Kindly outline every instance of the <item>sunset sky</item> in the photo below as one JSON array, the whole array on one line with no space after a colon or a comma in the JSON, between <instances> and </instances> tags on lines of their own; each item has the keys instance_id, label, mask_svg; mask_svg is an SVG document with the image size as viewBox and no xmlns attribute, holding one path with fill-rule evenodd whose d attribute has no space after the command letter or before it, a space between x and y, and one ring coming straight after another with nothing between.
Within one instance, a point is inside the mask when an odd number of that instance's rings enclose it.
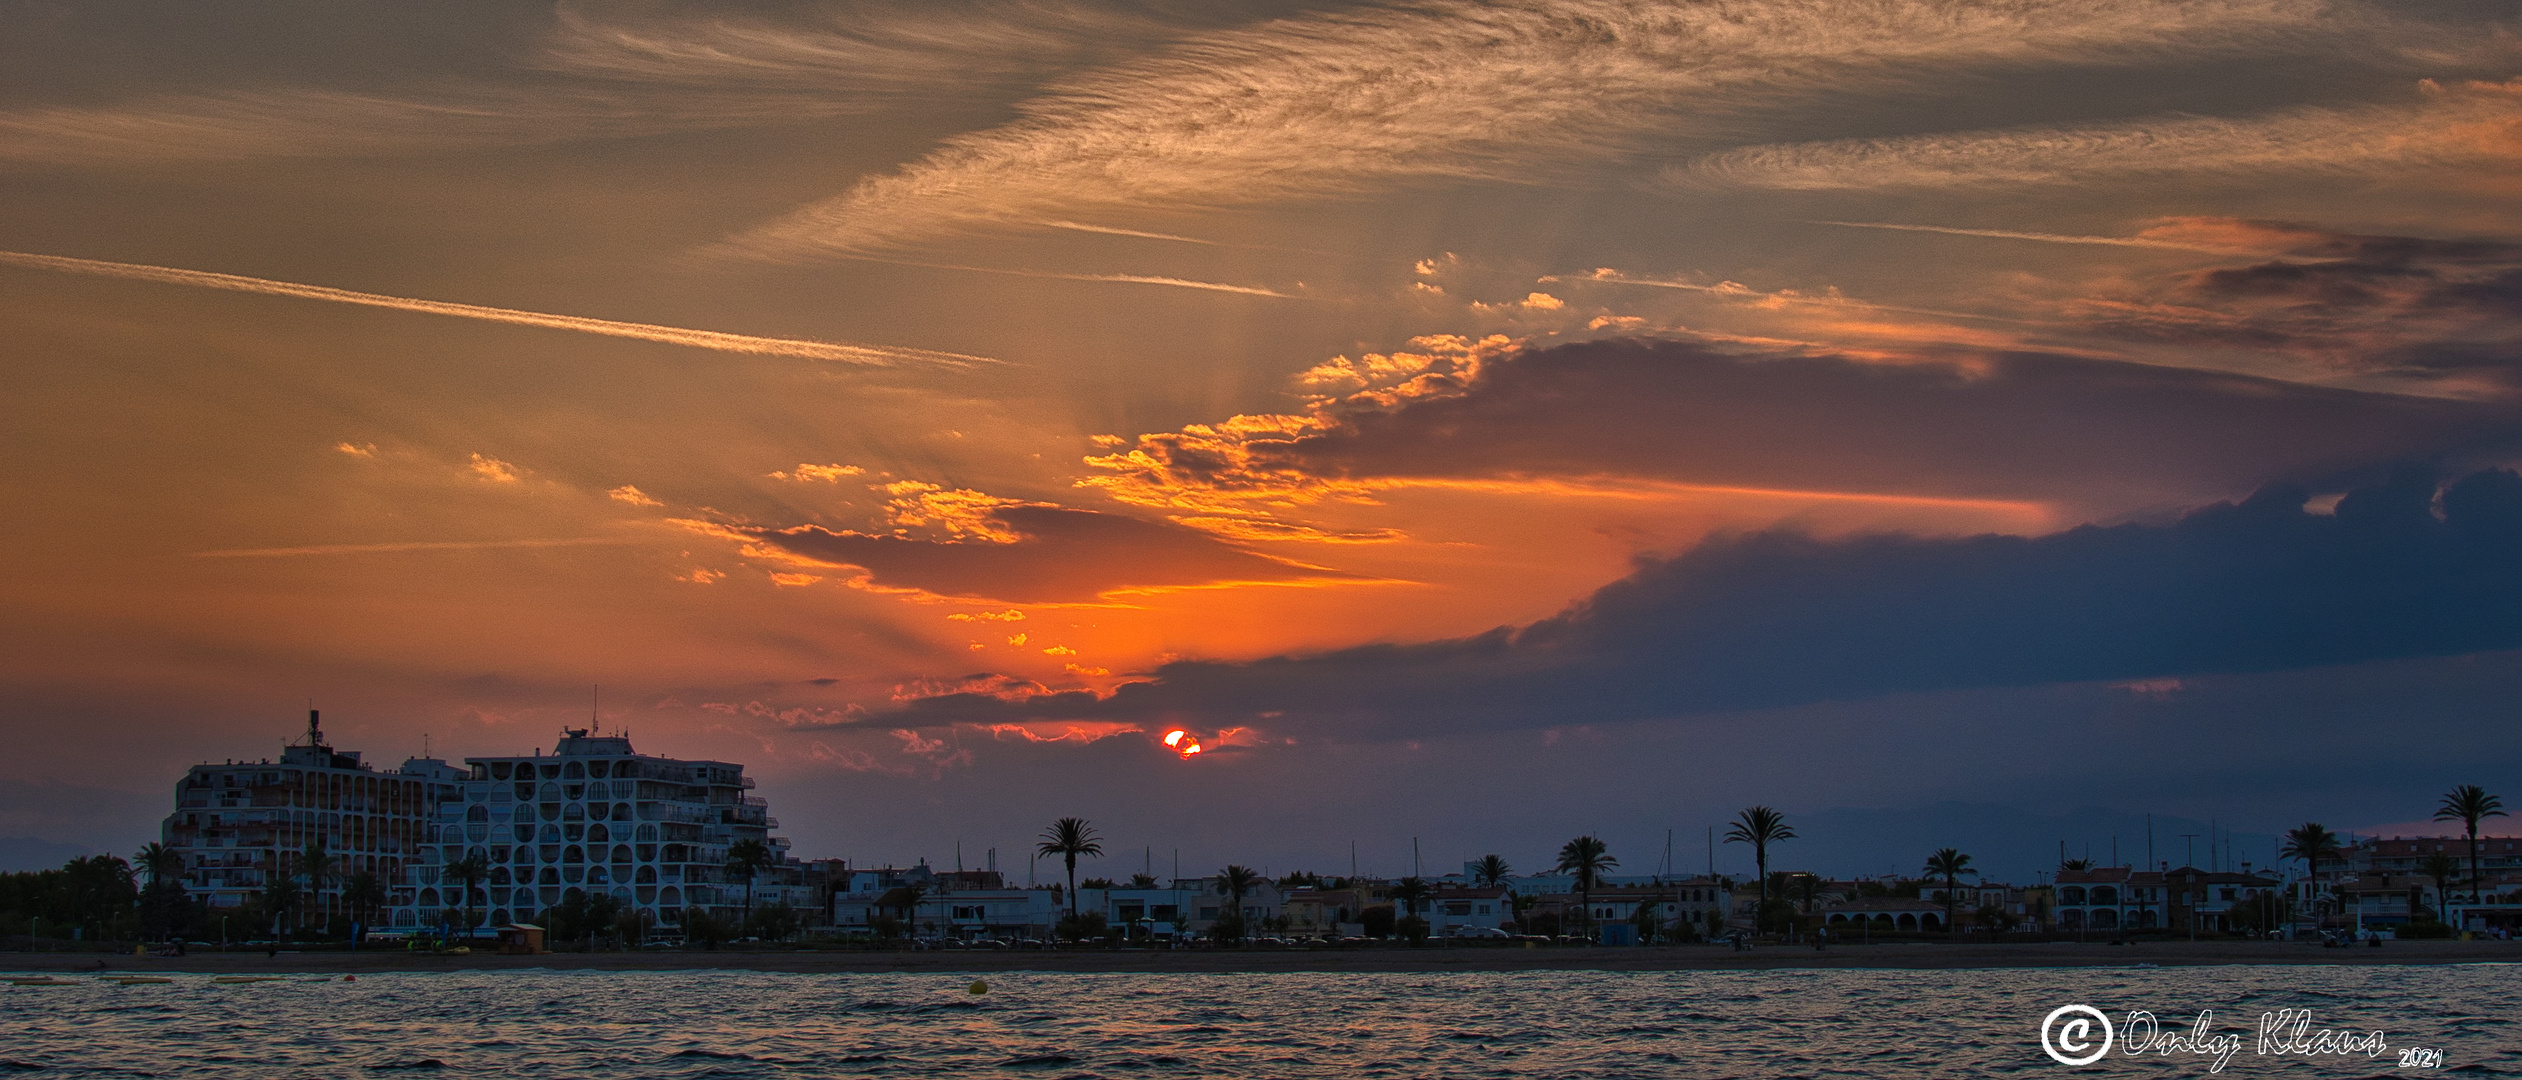
<instances>
[{"instance_id":1,"label":"sunset sky","mask_svg":"<svg viewBox=\"0 0 2522 1080\"><path fill-rule=\"evenodd\" d=\"M529 752L597 712L649 752L747 763L801 855L1002 865L1055 816L1090 817L1108 837L1103 872L1254 866L1405 873L1415 837L1432 873L1492 850L1535 869L1569 836L1600 832L1629 871L1705 861L1703 829L1755 801L1813 824L1779 859L1840 873L1907 871L1948 843L2018 877L2147 813L2264 834L2310 818L2344 831L2421 820L2454 783L2514 794L2521 744L2522 396L2522 20L2501 2L1726 0L1692 3L130 3L0 0L0 558L0 836L125 852L154 835L186 764L275 755L314 702L336 744L377 760ZM1207 750L1183 761L1158 741L1180 726Z\"/></svg>"}]
</instances>

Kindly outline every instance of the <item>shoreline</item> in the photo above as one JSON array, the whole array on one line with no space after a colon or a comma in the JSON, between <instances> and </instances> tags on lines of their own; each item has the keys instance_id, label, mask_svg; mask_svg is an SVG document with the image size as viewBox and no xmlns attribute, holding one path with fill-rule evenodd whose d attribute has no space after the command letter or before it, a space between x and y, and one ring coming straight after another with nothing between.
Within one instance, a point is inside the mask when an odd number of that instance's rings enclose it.
<instances>
[{"instance_id":1,"label":"shoreline","mask_svg":"<svg viewBox=\"0 0 2522 1080\"><path fill-rule=\"evenodd\" d=\"M342 974L529 970L574 971L671 971L732 970L802 974L1032 972L1103 973L1366 973L1895 969L1918 970L2287 964L2357 966L2522 962L2522 941L2392 941L2381 947L2330 948L2303 942L2149 942L2115 946L2098 943L1834 945L1824 952L1805 946L1760 946L1741 952L1716 946L1622 947L1381 947L1315 950L1127 950L961 951L747 950L563 953L508 957L485 951L459 956L381 950L304 952L201 952L182 957L149 957L81 952L0 954L0 971L40 974Z\"/></svg>"}]
</instances>

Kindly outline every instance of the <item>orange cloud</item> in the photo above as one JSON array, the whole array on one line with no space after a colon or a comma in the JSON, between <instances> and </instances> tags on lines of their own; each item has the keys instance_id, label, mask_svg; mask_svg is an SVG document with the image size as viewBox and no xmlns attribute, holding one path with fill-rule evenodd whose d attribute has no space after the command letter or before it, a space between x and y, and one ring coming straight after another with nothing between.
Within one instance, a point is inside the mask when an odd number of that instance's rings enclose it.
<instances>
[{"instance_id":1,"label":"orange cloud","mask_svg":"<svg viewBox=\"0 0 2522 1080\"><path fill-rule=\"evenodd\" d=\"M1141 732L1143 728L1135 724L1119 722L1076 721L1038 722L989 723L981 728L996 737L1012 737L1035 743L1068 741L1089 743L1121 735Z\"/></svg>"},{"instance_id":2,"label":"orange cloud","mask_svg":"<svg viewBox=\"0 0 2522 1080\"><path fill-rule=\"evenodd\" d=\"M865 571L851 586L876 591L912 591L932 596L1030 604L1080 602L1126 591L1248 583L1355 582L1366 580L1358 575L1247 551L1194 528L1113 514L993 499L995 538L973 536L969 526L942 539L867 534L812 525L778 528L688 520L674 522L704 535L739 541L744 555L818 569L852 567Z\"/></svg>"},{"instance_id":3,"label":"orange cloud","mask_svg":"<svg viewBox=\"0 0 2522 1080\"><path fill-rule=\"evenodd\" d=\"M792 471L777 471L767 474L770 478L802 482L817 481L836 483L842 478L862 475L865 471L862 467L836 464L820 465L801 463Z\"/></svg>"},{"instance_id":4,"label":"orange cloud","mask_svg":"<svg viewBox=\"0 0 2522 1080\"><path fill-rule=\"evenodd\" d=\"M663 506L662 502L649 496L633 485L624 485L606 492L609 498L636 506L647 507Z\"/></svg>"},{"instance_id":5,"label":"orange cloud","mask_svg":"<svg viewBox=\"0 0 2522 1080\"><path fill-rule=\"evenodd\" d=\"M477 453L472 453L469 466L470 470L485 480L496 483L515 483L521 481L520 471L509 463Z\"/></svg>"},{"instance_id":6,"label":"orange cloud","mask_svg":"<svg viewBox=\"0 0 2522 1080\"><path fill-rule=\"evenodd\" d=\"M971 540L1010 545L1022 538L996 515L1004 508L1039 504L997 497L969 489L946 489L937 484L906 480L883 485L881 490L891 496L883 510L897 537L914 528L928 528L955 540Z\"/></svg>"}]
</instances>

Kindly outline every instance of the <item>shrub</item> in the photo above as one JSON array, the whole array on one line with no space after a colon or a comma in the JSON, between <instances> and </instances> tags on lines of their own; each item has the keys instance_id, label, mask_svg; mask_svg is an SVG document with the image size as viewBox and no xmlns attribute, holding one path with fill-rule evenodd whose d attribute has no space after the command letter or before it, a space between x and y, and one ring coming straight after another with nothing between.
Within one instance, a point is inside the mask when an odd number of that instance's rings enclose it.
<instances>
[{"instance_id":1,"label":"shrub","mask_svg":"<svg viewBox=\"0 0 2522 1080\"><path fill-rule=\"evenodd\" d=\"M1062 918L1055 926L1055 934L1063 940L1074 941L1104 938L1107 932L1107 921L1104 912L1088 911Z\"/></svg>"},{"instance_id":2,"label":"shrub","mask_svg":"<svg viewBox=\"0 0 2522 1080\"><path fill-rule=\"evenodd\" d=\"M713 950L732 935L730 927L701 908L693 907L683 910L681 924L686 943L700 943L704 948Z\"/></svg>"},{"instance_id":3,"label":"shrub","mask_svg":"<svg viewBox=\"0 0 2522 1080\"><path fill-rule=\"evenodd\" d=\"M1373 938L1386 938L1392 936L1396 921L1395 910L1390 904L1367 908L1361 913L1360 918L1366 936Z\"/></svg>"}]
</instances>

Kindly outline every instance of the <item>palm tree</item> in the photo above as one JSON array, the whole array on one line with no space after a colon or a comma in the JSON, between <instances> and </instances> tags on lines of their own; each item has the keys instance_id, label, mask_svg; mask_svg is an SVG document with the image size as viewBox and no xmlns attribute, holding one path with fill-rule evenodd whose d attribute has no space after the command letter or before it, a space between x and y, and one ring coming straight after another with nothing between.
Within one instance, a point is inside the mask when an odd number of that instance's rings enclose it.
<instances>
[{"instance_id":1,"label":"palm tree","mask_svg":"<svg viewBox=\"0 0 2522 1080\"><path fill-rule=\"evenodd\" d=\"M307 904L318 918L324 917L322 892L337 874L338 859L326 853L320 843L311 843L299 857L299 872L306 878Z\"/></svg>"},{"instance_id":2,"label":"palm tree","mask_svg":"<svg viewBox=\"0 0 2522 1080\"><path fill-rule=\"evenodd\" d=\"M1571 840L1563 846L1555 866L1555 871L1574 874L1578 885L1590 941L1592 925L1590 893L1603 872L1618 867L1617 859L1608 855L1605 841L1590 835L1584 835Z\"/></svg>"},{"instance_id":3,"label":"palm tree","mask_svg":"<svg viewBox=\"0 0 2522 1080\"><path fill-rule=\"evenodd\" d=\"M2472 904L2480 903L2479 891L2483 882L2479 866L2478 827L2483 817L2506 816L2499 799L2476 784L2458 786L2445 795L2443 803L2434 814L2433 821L2461 820L2464 824L2468 842L2471 876Z\"/></svg>"},{"instance_id":4,"label":"palm tree","mask_svg":"<svg viewBox=\"0 0 2522 1080\"><path fill-rule=\"evenodd\" d=\"M746 838L729 845L725 868L728 875L741 877L745 885L743 912L743 926L749 928L751 922L753 893L755 878L760 872L777 864L777 856L764 841L758 838Z\"/></svg>"},{"instance_id":5,"label":"palm tree","mask_svg":"<svg viewBox=\"0 0 2522 1080\"><path fill-rule=\"evenodd\" d=\"M1262 875L1247 867L1236 864L1229 864L1219 873L1219 892L1229 898L1228 912L1234 926L1239 933L1244 926L1241 901L1261 883Z\"/></svg>"},{"instance_id":6,"label":"palm tree","mask_svg":"<svg viewBox=\"0 0 2522 1080\"><path fill-rule=\"evenodd\" d=\"M1925 864L1925 873L1931 877L1940 876L1945 880L1947 916L1944 927L1948 936L1955 932L1954 915L1958 889L1957 877L1964 874L1977 875L1976 871L1969 868L1971 857L1955 848L1948 847L1935 851Z\"/></svg>"},{"instance_id":7,"label":"palm tree","mask_svg":"<svg viewBox=\"0 0 2522 1080\"><path fill-rule=\"evenodd\" d=\"M152 842L137 851L135 859L141 869L147 873L150 884L154 885L180 873L182 869L182 857L180 853L158 842Z\"/></svg>"},{"instance_id":8,"label":"palm tree","mask_svg":"<svg viewBox=\"0 0 2522 1080\"><path fill-rule=\"evenodd\" d=\"M1529 910L1538 903L1538 896L1524 896L1509 892L1505 898L1519 933L1532 933L1528 919Z\"/></svg>"},{"instance_id":9,"label":"palm tree","mask_svg":"<svg viewBox=\"0 0 2522 1080\"><path fill-rule=\"evenodd\" d=\"M1387 892L1392 898L1401 902L1407 914L1403 920L1397 921L1396 929L1404 939L1416 944L1423 943L1426 929L1425 921L1409 922L1418 919L1419 905L1433 893L1432 887L1422 879L1414 875L1399 880Z\"/></svg>"},{"instance_id":10,"label":"palm tree","mask_svg":"<svg viewBox=\"0 0 2522 1080\"><path fill-rule=\"evenodd\" d=\"M2079 872L2088 871L2093 868L2093 860L2085 858L2065 859L2061 864L2061 870Z\"/></svg>"},{"instance_id":11,"label":"palm tree","mask_svg":"<svg viewBox=\"0 0 2522 1080\"><path fill-rule=\"evenodd\" d=\"M1404 905L1405 917L1417 917L1418 905L1429 897L1433 890L1424 880L1416 876L1401 878L1388 891L1390 896Z\"/></svg>"},{"instance_id":12,"label":"palm tree","mask_svg":"<svg viewBox=\"0 0 2522 1080\"><path fill-rule=\"evenodd\" d=\"M1511 875L1512 867L1496 853L1483 856L1473 868L1473 878L1480 884L1487 887L1496 887L1502 885L1507 877Z\"/></svg>"},{"instance_id":13,"label":"palm tree","mask_svg":"<svg viewBox=\"0 0 2522 1080\"><path fill-rule=\"evenodd\" d=\"M462 891L462 904L465 914L464 936L470 939L478 919L475 896L480 883L488 877L490 870L487 858L475 853L450 863L443 872L446 879L458 882Z\"/></svg>"},{"instance_id":14,"label":"palm tree","mask_svg":"<svg viewBox=\"0 0 2522 1080\"><path fill-rule=\"evenodd\" d=\"M1786 823L1782 813L1764 805L1756 805L1740 812L1724 837L1726 843L1742 842L1753 845L1760 886L1760 903L1764 909L1768 898L1768 878L1766 852L1768 845L1775 842L1796 838L1796 833Z\"/></svg>"},{"instance_id":15,"label":"palm tree","mask_svg":"<svg viewBox=\"0 0 2522 1080\"><path fill-rule=\"evenodd\" d=\"M2437 885L2438 913L2448 923L2448 903L2451 897L2450 884L2459 877L2461 863L2458 858L2445 853L2437 852L2426 856L2418 865L2419 871L2432 878Z\"/></svg>"},{"instance_id":16,"label":"palm tree","mask_svg":"<svg viewBox=\"0 0 2522 1080\"><path fill-rule=\"evenodd\" d=\"M2337 838L2333 832L2316 822L2308 822L2286 832L2280 852L2281 857L2302 858L2306 863L2306 877L2310 884L2307 900L2318 896L2317 866L2319 861L2338 855L2340 850Z\"/></svg>"},{"instance_id":17,"label":"palm tree","mask_svg":"<svg viewBox=\"0 0 2522 1080\"><path fill-rule=\"evenodd\" d=\"M373 872L363 870L350 874L343 883L342 901L352 920L364 927L371 923L377 910L382 907L387 898L382 882Z\"/></svg>"},{"instance_id":18,"label":"palm tree","mask_svg":"<svg viewBox=\"0 0 2522 1080\"><path fill-rule=\"evenodd\" d=\"M294 877L273 874L266 883L261 895L263 914L269 921L271 933L277 938L283 933L282 927L288 919L300 907L302 894Z\"/></svg>"},{"instance_id":19,"label":"palm tree","mask_svg":"<svg viewBox=\"0 0 2522 1080\"><path fill-rule=\"evenodd\" d=\"M915 929L916 910L926 899L928 886L925 882L912 881L889 890L878 897L876 907L880 910L895 910L900 912L900 923L907 929Z\"/></svg>"},{"instance_id":20,"label":"palm tree","mask_svg":"<svg viewBox=\"0 0 2522 1080\"><path fill-rule=\"evenodd\" d=\"M1103 853L1098 836L1088 820L1075 817L1064 817L1054 822L1043 834L1037 849L1041 854L1063 856L1066 865L1071 919L1077 917L1076 863L1079 856L1100 857Z\"/></svg>"}]
</instances>

